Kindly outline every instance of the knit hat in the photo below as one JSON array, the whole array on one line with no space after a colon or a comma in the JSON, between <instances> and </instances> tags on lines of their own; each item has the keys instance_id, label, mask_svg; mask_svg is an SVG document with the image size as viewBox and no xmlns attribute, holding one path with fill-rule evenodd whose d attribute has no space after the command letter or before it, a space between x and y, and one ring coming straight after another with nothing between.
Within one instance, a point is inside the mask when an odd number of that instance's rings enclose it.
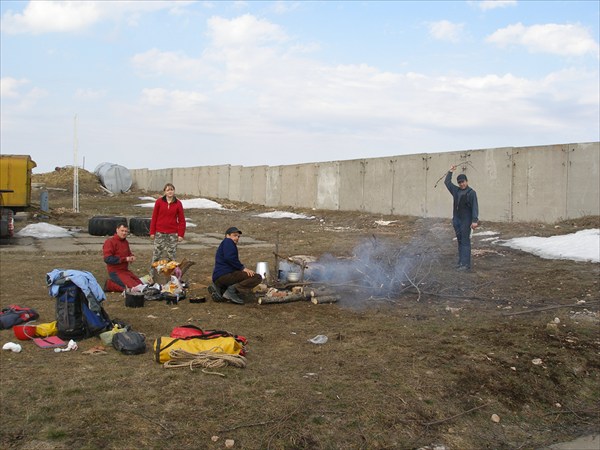
<instances>
[{"instance_id":1,"label":"knit hat","mask_svg":"<svg viewBox=\"0 0 600 450\"><path fill-rule=\"evenodd\" d=\"M457 182L466 181L467 181L467 178L465 174L459 174L457 177Z\"/></svg>"}]
</instances>

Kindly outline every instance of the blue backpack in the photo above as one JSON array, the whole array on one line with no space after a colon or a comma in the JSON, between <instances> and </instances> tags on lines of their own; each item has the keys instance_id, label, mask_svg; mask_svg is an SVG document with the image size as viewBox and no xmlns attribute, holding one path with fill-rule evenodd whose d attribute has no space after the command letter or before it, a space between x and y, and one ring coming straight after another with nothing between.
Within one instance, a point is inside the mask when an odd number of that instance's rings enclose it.
<instances>
[{"instance_id":1,"label":"blue backpack","mask_svg":"<svg viewBox=\"0 0 600 450\"><path fill-rule=\"evenodd\" d=\"M101 306L99 312L95 312L90 309L85 295L81 289L72 282L68 282L59 287L56 299L56 315L58 335L61 339L82 339L96 336L105 331L111 328L113 324L105 310Z\"/></svg>"}]
</instances>

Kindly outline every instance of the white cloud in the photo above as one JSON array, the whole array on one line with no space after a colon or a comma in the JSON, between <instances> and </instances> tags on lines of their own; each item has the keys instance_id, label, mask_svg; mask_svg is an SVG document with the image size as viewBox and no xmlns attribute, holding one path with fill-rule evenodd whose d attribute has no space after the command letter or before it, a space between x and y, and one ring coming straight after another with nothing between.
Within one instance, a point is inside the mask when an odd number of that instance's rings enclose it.
<instances>
[{"instance_id":1,"label":"white cloud","mask_svg":"<svg viewBox=\"0 0 600 450\"><path fill-rule=\"evenodd\" d=\"M453 23L446 20L435 22L429 23L429 31L432 36L438 40L449 41L454 43L459 42L464 28L464 24Z\"/></svg>"},{"instance_id":2,"label":"white cloud","mask_svg":"<svg viewBox=\"0 0 600 450\"><path fill-rule=\"evenodd\" d=\"M2 99L11 98L16 98L20 96L19 87L27 84L29 80L23 79L18 80L11 77L2 77L0 80L0 95Z\"/></svg>"},{"instance_id":3,"label":"white cloud","mask_svg":"<svg viewBox=\"0 0 600 450\"><path fill-rule=\"evenodd\" d=\"M49 32L57 32L76 31L85 28L98 21L101 17L100 11L97 7L97 3L91 1L87 2L67 1L63 2L53 1L34 1L28 3L22 14L16 14L9 11L4 14L2 18L2 27L3 31L11 34L15 33L30 32L35 34Z\"/></svg>"},{"instance_id":4,"label":"white cloud","mask_svg":"<svg viewBox=\"0 0 600 450\"><path fill-rule=\"evenodd\" d=\"M511 6L517 6L517 0L483 0L485 1L471 2L478 6L482 10L489 10Z\"/></svg>"},{"instance_id":5,"label":"white cloud","mask_svg":"<svg viewBox=\"0 0 600 450\"><path fill-rule=\"evenodd\" d=\"M494 43L501 47L505 47L512 44L525 46L530 52L539 52L555 54L563 56L582 56L588 54L598 57L599 48L598 44L588 30L580 25L570 24L549 24L528 26L518 23L498 30L486 38L487 42Z\"/></svg>"},{"instance_id":6,"label":"white cloud","mask_svg":"<svg viewBox=\"0 0 600 450\"><path fill-rule=\"evenodd\" d=\"M167 9L179 14L181 8L193 3L192 1L93 1L30 1L25 8L22 13L14 13L10 10L5 12L1 20L1 28L3 33L13 34L26 33L39 34L57 32L75 32L83 30L103 20L120 20L124 17L129 26L136 26L139 13Z\"/></svg>"},{"instance_id":7,"label":"white cloud","mask_svg":"<svg viewBox=\"0 0 600 450\"><path fill-rule=\"evenodd\" d=\"M439 128L491 130L496 125L521 127L526 123L536 127L537 132L554 131L570 126L547 105L576 104L594 106L590 99L598 98L597 74L574 70L556 72L540 79L528 79L509 74L492 74L476 77L432 77L424 74L387 72L366 64L348 65L329 65L293 51L297 43L289 41L279 27L246 14L236 19L211 18L211 42L200 57L194 58L183 53L163 52L157 49L134 56L134 62L140 73L150 74L157 73L170 75L173 79L190 82L189 87L170 90L161 87L145 89L137 112L132 115L162 115L164 127L195 129L225 136L234 125L241 134L269 136L291 133L323 133L332 136L352 136L359 131L364 139L381 140L390 133L405 132L409 135L432 126Z\"/></svg>"},{"instance_id":8,"label":"white cloud","mask_svg":"<svg viewBox=\"0 0 600 450\"><path fill-rule=\"evenodd\" d=\"M209 19L208 24L209 29L208 33L212 39L216 47L233 47L240 48L249 47L278 42L284 42L289 39L281 27L264 19L259 19L254 16L249 14L244 15L230 20L215 16Z\"/></svg>"}]
</instances>

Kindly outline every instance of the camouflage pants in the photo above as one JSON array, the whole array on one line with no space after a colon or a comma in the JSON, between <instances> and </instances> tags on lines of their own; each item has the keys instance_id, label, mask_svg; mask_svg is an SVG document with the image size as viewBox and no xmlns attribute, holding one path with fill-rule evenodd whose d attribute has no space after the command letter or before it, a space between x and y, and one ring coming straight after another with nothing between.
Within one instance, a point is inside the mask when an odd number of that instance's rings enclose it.
<instances>
[{"instance_id":1,"label":"camouflage pants","mask_svg":"<svg viewBox=\"0 0 600 450\"><path fill-rule=\"evenodd\" d=\"M162 259L166 259L171 261L176 259L177 246L178 242L178 237L177 233L167 234L157 232L155 236L154 243L154 249L152 258L152 262L158 261Z\"/></svg>"}]
</instances>

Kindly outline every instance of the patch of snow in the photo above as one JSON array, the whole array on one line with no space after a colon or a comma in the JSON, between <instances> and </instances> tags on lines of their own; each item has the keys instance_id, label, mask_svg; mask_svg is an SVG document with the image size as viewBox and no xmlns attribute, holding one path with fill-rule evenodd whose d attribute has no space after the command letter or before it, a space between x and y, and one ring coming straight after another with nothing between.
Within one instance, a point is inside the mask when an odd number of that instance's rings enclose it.
<instances>
[{"instance_id":1,"label":"patch of snow","mask_svg":"<svg viewBox=\"0 0 600 450\"><path fill-rule=\"evenodd\" d=\"M389 221L382 220L378 220L374 222L378 225L381 225L386 226L391 224L392 223L396 222L395 220Z\"/></svg>"},{"instance_id":2,"label":"patch of snow","mask_svg":"<svg viewBox=\"0 0 600 450\"><path fill-rule=\"evenodd\" d=\"M72 237L73 233L61 227L46 223L42 222L40 223L32 224L28 225L18 232L16 234L17 236L22 237L31 237L41 239L53 238Z\"/></svg>"},{"instance_id":3,"label":"patch of snow","mask_svg":"<svg viewBox=\"0 0 600 450\"><path fill-rule=\"evenodd\" d=\"M491 231L487 231L477 232L473 233L473 236L487 236L498 235L499 233L500 232L493 231L489 230Z\"/></svg>"},{"instance_id":4,"label":"patch of snow","mask_svg":"<svg viewBox=\"0 0 600 450\"><path fill-rule=\"evenodd\" d=\"M225 209L222 205L216 202L207 199L201 198L197 198L195 199L185 199L181 200L184 209ZM148 203L138 204L134 206L153 208L155 203L155 199L151 199L154 201L152 203Z\"/></svg>"},{"instance_id":5,"label":"patch of snow","mask_svg":"<svg viewBox=\"0 0 600 450\"><path fill-rule=\"evenodd\" d=\"M531 253L546 259L568 259L578 261L588 261L600 263L600 229L588 229L579 231L575 233L565 235L546 237L528 237L516 238L505 241L501 245L517 249Z\"/></svg>"},{"instance_id":6,"label":"patch of snow","mask_svg":"<svg viewBox=\"0 0 600 450\"><path fill-rule=\"evenodd\" d=\"M272 212L262 213L254 216L256 217L265 218L279 219L283 218L296 219L314 219L314 216L307 216L303 214L298 214L289 212L281 211L274 211Z\"/></svg>"}]
</instances>

